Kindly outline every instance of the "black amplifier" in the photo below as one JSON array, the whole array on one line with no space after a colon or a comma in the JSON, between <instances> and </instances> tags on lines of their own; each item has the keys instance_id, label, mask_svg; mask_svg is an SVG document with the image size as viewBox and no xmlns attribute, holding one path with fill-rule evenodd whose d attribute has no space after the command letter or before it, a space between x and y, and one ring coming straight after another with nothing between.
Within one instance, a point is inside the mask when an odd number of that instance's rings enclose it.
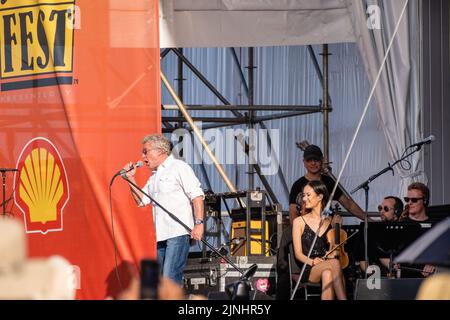
<instances>
[{"instance_id":1,"label":"black amplifier","mask_svg":"<svg viewBox=\"0 0 450 320\"><path fill-rule=\"evenodd\" d=\"M207 296L209 292L214 291L219 291L219 283L220 265L217 258L190 258L187 262L184 272L184 288L187 294L199 294Z\"/></svg>"}]
</instances>

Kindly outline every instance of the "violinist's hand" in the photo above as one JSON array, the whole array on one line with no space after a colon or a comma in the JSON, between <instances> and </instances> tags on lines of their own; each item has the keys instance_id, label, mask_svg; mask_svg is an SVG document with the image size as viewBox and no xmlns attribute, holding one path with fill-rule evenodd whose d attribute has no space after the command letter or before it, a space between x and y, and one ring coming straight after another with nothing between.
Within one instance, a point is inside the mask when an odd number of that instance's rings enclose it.
<instances>
[{"instance_id":1,"label":"violinist's hand","mask_svg":"<svg viewBox=\"0 0 450 320\"><path fill-rule=\"evenodd\" d=\"M324 261L323 259L319 258L314 258L312 262L312 267L315 266Z\"/></svg>"},{"instance_id":2,"label":"violinist's hand","mask_svg":"<svg viewBox=\"0 0 450 320\"><path fill-rule=\"evenodd\" d=\"M401 278L401 268L400 264L396 263L398 264L394 264L393 266L393 270L395 273L395 278Z\"/></svg>"},{"instance_id":3,"label":"violinist's hand","mask_svg":"<svg viewBox=\"0 0 450 320\"><path fill-rule=\"evenodd\" d=\"M435 271L435 266L429 265L425 265L423 270L422 274L424 277L428 277L429 275Z\"/></svg>"}]
</instances>

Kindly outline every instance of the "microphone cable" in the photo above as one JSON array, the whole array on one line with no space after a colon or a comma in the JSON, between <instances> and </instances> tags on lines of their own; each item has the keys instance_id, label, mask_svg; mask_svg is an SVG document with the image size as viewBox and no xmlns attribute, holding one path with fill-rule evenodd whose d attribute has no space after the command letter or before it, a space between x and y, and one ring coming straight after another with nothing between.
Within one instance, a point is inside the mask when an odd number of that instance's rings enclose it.
<instances>
[{"instance_id":1,"label":"microphone cable","mask_svg":"<svg viewBox=\"0 0 450 320\"><path fill-rule=\"evenodd\" d=\"M400 162L400 166L401 166L403 170L408 171L410 170L412 166L410 161L406 159L405 159ZM408 150L411 148L409 147L405 149L401 156L401 158L403 158Z\"/></svg>"},{"instance_id":2,"label":"microphone cable","mask_svg":"<svg viewBox=\"0 0 450 320\"><path fill-rule=\"evenodd\" d=\"M114 179L110 182L109 189L109 208L111 221L111 225L113 244L114 250L115 270L116 276L119 284L120 290L123 291L123 288L118 269L117 245L116 242L115 234L114 221L113 211L112 206L113 208L112 201L112 183Z\"/></svg>"},{"instance_id":3,"label":"microphone cable","mask_svg":"<svg viewBox=\"0 0 450 320\"><path fill-rule=\"evenodd\" d=\"M115 179L118 175L115 175L112 179L109 185L109 207L111 222L111 227L113 243L114 250L115 270L116 276L119 283L120 290L123 291L123 286L120 277L118 269L118 261L117 246L115 234L114 221L113 211L112 196L112 185ZM133 189L131 187L131 191L136 194L137 194Z\"/></svg>"}]
</instances>

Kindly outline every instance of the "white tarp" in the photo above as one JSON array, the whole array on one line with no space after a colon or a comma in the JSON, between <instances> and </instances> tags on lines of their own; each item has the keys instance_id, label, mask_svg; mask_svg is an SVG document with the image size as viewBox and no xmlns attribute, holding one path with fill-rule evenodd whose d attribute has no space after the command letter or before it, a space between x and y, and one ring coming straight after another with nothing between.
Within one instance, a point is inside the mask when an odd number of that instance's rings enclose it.
<instances>
[{"instance_id":1,"label":"white tarp","mask_svg":"<svg viewBox=\"0 0 450 320\"><path fill-rule=\"evenodd\" d=\"M351 42L356 42L370 84L373 85L402 8L406 0L333 0L323 1L311 0L285 1L267 0L263 1L251 0L165 0L160 3L160 37L161 47L244 47L282 46L278 49L286 54L295 49L283 46ZM417 2L410 1L408 9L403 17L391 51L375 92L378 121L368 118L384 132L384 150L374 148L374 142L377 138L372 127L361 131L359 137L365 147L354 146L360 158L354 163L349 163L346 170L351 170L343 178L343 184L352 187L385 167L388 161L392 163L401 157L404 150L422 137L419 73L419 41L417 33L419 23ZM336 91L330 90L334 110L330 117L330 139L337 139L338 146L330 145L330 155L337 165L334 169L340 169L340 160L345 154L350 137L348 131L345 136L333 133L333 119L339 119L339 126L353 131L368 96L363 80L354 81L354 74L348 79L344 78L345 70L340 70L339 77L335 79L332 71L330 77L330 88L346 84L345 88ZM282 103L302 103L301 99L312 91L307 82L297 83L297 79L307 66L290 77L276 78L277 73L265 74L256 84L261 83L262 88L256 88L256 102L275 103L280 99ZM397 165L396 172L401 174L391 181L384 175L384 182L371 206L375 206L385 193L401 196L405 194L406 186L413 181L427 182L423 169L423 153L417 153L410 159L411 168L404 169ZM308 117L308 123L287 119L287 135L298 137L321 135L322 125L321 121L315 126ZM223 77L231 68L217 70L220 60L209 60L206 51L192 57L197 64L205 64L203 70L216 70L211 76ZM256 63L263 64L259 72L265 73L274 63L263 49L260 62L256 56ZM292 154L283 170L288 180L299 175L291 170L291 165L295 159ZM303 94L296 99L284 101L291 94L304 89ZM293 135L293 131L303 127L314 132L304 132ZM267 92L274 92L273 101L266 101ZM347 69L358 68L358 63L354 61ZM335 63L343 63L330 59L331 70ZM344 116L340 117L337 110L342 108ZM317 144L320 139L310 139ZM389 154L386 159L382 153ZM293 146L290 142L287 150ZM361 197L358 202L362 206ZM264 58L270 63L265 64ZM344 99L340 104L338 99Z\"/></svg>"},{"instance_id":2,"label":"white tarp","mask_svg":"<svg viewBox=\"0 0 450 320\"><path fill-rule=\"evenodd\" d=\"M418 45L419 41L418 5L417 1L409 1L409 5L400 21L400 15L407 0L395 1L368 0L364 1L347 0L353 23L358 46L364 63L369 82L373 85L382 61L385 56L388 45L392 38L396 24L399 23L398 32L394 39L392 48L387 58L385 66L376 87L375 94L378 110L380 126L383 130L391 160L394 161L401 158L405 149L414 142L420 141L423 135L421 123L422 111L419 92L419 63L420 49ZM414 181L427 182L427 178L423 170L423 153L416 153L409 159L411 167L396 166L400 177L400 189L402 194L406 194L407 186ZM366 7L372 5L379 9L380 28L370 28L364 27L367 21Z\"/></svg>"},{"instance_id":3,"label":"white tarp","mask_svg":"<svg viewBox=\"0 0 450 320\"><path fill-rule=\"evenodd\" d=\"M266 46L306 45L329 43L355 42L352 24L345 0L202 0L162 0L160 4L160 48L179 47L233 47Z\"/></svg>"}]
</instances>

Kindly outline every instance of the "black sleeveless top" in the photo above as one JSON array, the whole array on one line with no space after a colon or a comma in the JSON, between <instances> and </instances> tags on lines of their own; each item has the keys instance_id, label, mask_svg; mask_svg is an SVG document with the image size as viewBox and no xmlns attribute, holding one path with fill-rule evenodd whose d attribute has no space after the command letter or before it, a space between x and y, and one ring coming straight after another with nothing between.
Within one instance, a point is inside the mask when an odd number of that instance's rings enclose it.
<instances>
[{"instance_id":1,"label":"black sleeveless top","mask_svg":"<svg viewBox=\"0 0 450 320\"><path fill-rule=\"evenodd\" d=\"M325 255L328 249L328 243L326 237L327 232L331 229L331 222L330 224L322 236L317 237L317 239L311 254L310 258L321 257ZM302 249L304 255L308 255L310 249L315 235L315 231L313 231L302 217L301 217L305 224L305 228L301 237Z\"/></svg>"},{"instance_id":2,"label":"black sleeveless top","mask_svg":"<svg viewBox=\"0 0 450 320\"><path fill-rule=\"evenodd\" d=\"M317 257L323 257L326 253L328 249L328 242L326 238L327 232L332 228L330 223L328 227L322 236L317 237L315 244L311 253L310 258L313 259ZM302 217L301 217L305 224L305 227L301 237L302 248L303 254L307 256L308 254L315 236L315 231L313 231ZM303 275L300 281L304 283L309 281L309 277L312 267L307 264Z\"/></svg>"}]
</instances>

